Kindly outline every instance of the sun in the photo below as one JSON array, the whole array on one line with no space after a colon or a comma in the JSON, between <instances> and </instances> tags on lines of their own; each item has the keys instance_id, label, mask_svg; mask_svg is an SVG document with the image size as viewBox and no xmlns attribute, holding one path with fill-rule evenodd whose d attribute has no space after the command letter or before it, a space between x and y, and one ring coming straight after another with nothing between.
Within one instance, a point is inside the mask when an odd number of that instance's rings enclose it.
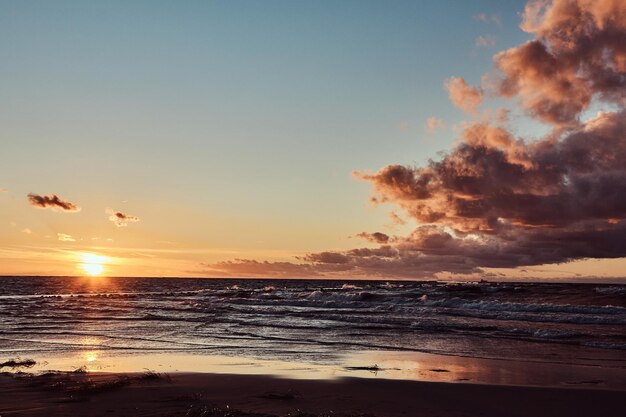
<instances>
[{"instance_id":1,"label":"sun","mask_svg":"<svg viewBox=\"0 0 626 417\"><path fill-rule=\"evenodd\" d=\"M95 276L101 275L104 270L104 269L103 265L99 264L82 264L81 266L83 269L88 275Z\"/></svg>"},{"instance_id":2,"label":"sun","mask_svg":"<svg viewBox=\"0 0 626 417\"><path fill-rule=\"evenodd\" d=\"M83 253L81 256L82 262L80 266L85 272L88 275L93 276L97 276L101 275L104 271L104 264L106 263L107 257L91 253Z\"/></svg>"}]
</instances>

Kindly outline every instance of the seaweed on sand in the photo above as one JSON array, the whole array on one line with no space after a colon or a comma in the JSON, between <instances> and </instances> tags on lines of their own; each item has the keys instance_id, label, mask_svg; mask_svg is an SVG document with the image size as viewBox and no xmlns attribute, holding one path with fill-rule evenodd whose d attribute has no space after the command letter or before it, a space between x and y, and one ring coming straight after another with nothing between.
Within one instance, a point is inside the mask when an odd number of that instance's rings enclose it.
<instances>
[{"instance_id":1,"label":"seaweed on sand","mask_svg":"<svg viewBox=\"0 0 626 417\"><path fill-rule=\"evenodd\" d=\"M376 364L372 365L374 366L345 366L344 369L350 371L368 371L374 373L376 373L380 371L395 370L399 370L399 368L383 368Z\"/></svg>"}]
</instances>

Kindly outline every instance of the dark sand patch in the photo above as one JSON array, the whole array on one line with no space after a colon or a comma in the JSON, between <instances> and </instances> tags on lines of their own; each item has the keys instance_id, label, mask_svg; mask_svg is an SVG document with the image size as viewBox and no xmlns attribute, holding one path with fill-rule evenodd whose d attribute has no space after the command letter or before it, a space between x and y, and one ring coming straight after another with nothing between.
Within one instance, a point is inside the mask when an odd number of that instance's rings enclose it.
<instances>
[{"instance_id":1,"label":"dark sand patch","mask_svg":"<svg viewBox=\"0 0 626 417\"><path fill-rule=\"evenodd\" d=\"M122 374L60 373L51 372L43 375L15 374L0 376L0 414L4 417L80 416L195 417L217 416L226 417L344 417L439 416L526 417L591 416L616 417L621 416L626 406L625 391L601 389L597 386L570 386L566 388L550 388L422 382L356 378L344 378L336 380L299 380L262 376L222 374L174 374L170 377L153 373L139 374Z\"/></svg>"}]
</instances>

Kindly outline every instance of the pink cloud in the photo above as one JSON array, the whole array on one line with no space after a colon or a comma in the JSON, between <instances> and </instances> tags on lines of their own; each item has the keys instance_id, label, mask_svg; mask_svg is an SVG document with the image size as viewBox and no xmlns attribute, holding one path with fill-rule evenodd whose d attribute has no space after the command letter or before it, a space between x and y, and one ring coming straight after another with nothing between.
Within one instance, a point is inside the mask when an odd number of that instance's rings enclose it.
<instances>
[{"instance_id":1,"label":"pink cloud","mask_svg":"<svg viewBox=\"0 0 626 417\"><path fill-rule=\"evenodd\" d=\"M445 120L434 117L429 117L426 121L426 130L428 133L432 133L436 131L438 129L444 129L446 126Z\"/></svg>"},{"instance_id":2,"label":"pink cloud","mask_svg":"<svg viewBox=\"0 0 626 417\"><path fill-rule=\"evenodd\" d=\"M580 113L588 108L594 98L621 105L626 101L626 2L610 0L599 1L579 0L555 0L549 3L542 1L532 1L528 3L523 14L522 29L534 35L535 39L497 54L494 58L496 66L502 73L497 92L506 97L518 97L522 106L533 116L547 123L566 125L576 123Z\"/></svg>"},{"instance_id":3,"label":"pink cloud","mask_svg":"<svg viewBox=\"0 0 626 417\"><path fill-rule=\"evenodd\" d=\"M475 46L481 48L485 48L494 47L496 44L496 38L492 35L479 35L475 40Z\"/></svg>"},{"instance_id":4,"label":"pink cloud","mask_svg":"<svg viewBox=\"0 0 626 417\"><path fill-rule=\"evenodd\" d=\"M469 114L476 115L477 107L482 103L483 97L483 93L481 89L469 85L463 78L457 77L450 77L444 84L445 89L448 91L449 98L454 105Z\"/></svg>"}]
</instances>

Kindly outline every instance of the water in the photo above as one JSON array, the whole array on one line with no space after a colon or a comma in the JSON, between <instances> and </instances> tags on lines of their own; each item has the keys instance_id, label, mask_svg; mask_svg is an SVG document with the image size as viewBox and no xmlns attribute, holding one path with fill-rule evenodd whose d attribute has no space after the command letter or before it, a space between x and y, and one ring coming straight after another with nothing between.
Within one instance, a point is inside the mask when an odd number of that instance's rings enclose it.
<instances>
[{"instance_id":1,"label":"water","mask_svg":"<svg viewBox=\"0 0 626 417\"><path fill-rule=\"evenodd\" d=\"M145 354L169 352L315 364L339 363L348 352L370 351L423 352L463 357L503 359L622 368L626 366L626 286L578 284L396 282L350 281L114 278L0 277L0 358L66 355L89 350L111 355Z\"/></svg>"}]
</instances>

